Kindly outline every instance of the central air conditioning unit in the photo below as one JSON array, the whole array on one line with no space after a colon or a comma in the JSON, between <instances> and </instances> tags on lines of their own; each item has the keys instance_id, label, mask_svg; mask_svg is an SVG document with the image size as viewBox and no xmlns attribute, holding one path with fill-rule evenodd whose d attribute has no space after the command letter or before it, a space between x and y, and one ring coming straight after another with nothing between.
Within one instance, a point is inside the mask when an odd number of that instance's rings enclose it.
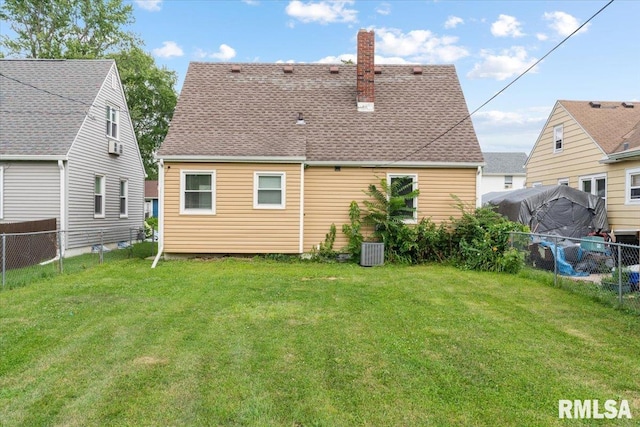
<instances>
[{"instance_id":1,"label":"central air conditioning unit","mask_svg":"<svg viewBox=\"0 0 640 427\"><path fill-rule=\"evenodd\" d=\"M384 243L367 242L363 242L361 248L361 256L360 265L365 267L369 267L376 266L384 264Z\"/></svg>"},{"instance_id":2,"label":"central air conditioning unit","mask_svg":"<svg viewBox=\"0 0 640 427\"><path fill-rule=\"evenodd\" d=\"M108 153L111 154L119 155L123 154L123 144L120 142L112 140L109 140L108 149Z\"/></svg>"}]
</instances>

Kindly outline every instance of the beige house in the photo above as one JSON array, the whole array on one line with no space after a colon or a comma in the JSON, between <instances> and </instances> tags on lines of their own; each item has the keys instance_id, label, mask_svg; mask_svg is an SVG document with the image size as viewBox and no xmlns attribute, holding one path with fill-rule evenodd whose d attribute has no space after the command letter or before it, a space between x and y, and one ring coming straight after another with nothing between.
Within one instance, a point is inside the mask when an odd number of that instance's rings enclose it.
<instances>
[{"instance_id":1,"label":"beige house","mask_svg":"<svg viewBox=\"0 0 640 427\"><path fill-rule=\"evenodd\" d=\"M640 225L640 103L572 101L557 101L526 163L527 177L527 186L558 184L568 185L599 196L605 199L610 227L620 241L637 242Z\"/></svg>"},{"instance_id":2,"label":"beige house","mask_svg":"<svg viewBox=\"0 0 640 427\"><path fill-rule=\"evenodd\" d=\"M305 253L323 241L332 223L339 229L349 221L348 211L351 201L363 201L366 187L381 180L410 180L421 193L413 202L417 211L411 223L425 216L439 222L458 214L452 193L471 206L477 206L483 158L454 67L449 65L403 66L374 64L374 33L361 30L358 35L358 64L329 65L325 64L190 63L169 132L159 152L161 163L159 175L161 247L166 254L247 253ZM335 246L338 250L347 243L339 230Z\"/></svg>"}]
</instances>

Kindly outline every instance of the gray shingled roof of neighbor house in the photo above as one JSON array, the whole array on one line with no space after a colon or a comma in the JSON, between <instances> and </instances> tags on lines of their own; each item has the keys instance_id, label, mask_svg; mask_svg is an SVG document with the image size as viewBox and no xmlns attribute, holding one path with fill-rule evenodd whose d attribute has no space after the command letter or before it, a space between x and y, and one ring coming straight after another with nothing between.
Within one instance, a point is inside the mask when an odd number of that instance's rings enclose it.
<instances>
[{"instance_id":1,"label":"gray shingled roof of neighbor house","mask_svg":"<svg viewBox=\"0 0 640 427\"><path fill-rule=\"evenodd\" d=\"M629 148L637 148L640 144L640 136L633 136L640 127L640 103L625 103L633 108L627 107L618 101L607 101L597 102L598 108L594 108L591 101L577 101L559 100L558 103L563 106L566 110L584 129L607 154L612 154L624 150L624 142L629 143Z\"/></svg>"},{"instance_id":2,"label":"gray shingled roof of neighbor house","mask_svg":"<svg viewBox=\"0 0 640 427\"><path fill-rule=\"evenodd\" d=\"M450 65L421 65L422 74L415 74L413 65L387 65L375 66L381 72L375 75L375 112L358 112L356 106L356 65L300 64L255 64L204 63L192 62L189 67L169 132L159 151L159 157L242 158L291 157L304 158L308 162L390 162L400 160L405 162L482 163L483 158L454 66ZM306 124L296 124L300 112ZM284 66L291 66L294 72L284 73ZM337 67L338 73L330 72L330 67ZM232 73L232 67L241 70Z\"/></svg>"},{"instance_id":3,"label":"gray shingled roof of neighbor house","mask_svg":"<svg viewBox=\"0 0 640 427\"><path fill-rule=\"evenodd\" d=\"M483 174L486 175L494 174L507 175L527 175L524 166L527 159L527 154L523 152L483 152L483 154L486 164L483 168Z\"/></svg>"},{"instance_id":4,"label":"gray shingled roof of neighbor house","mask_svg":"<svg viewBox=\"0 0 640 427\"><path fill-rule=\"evenodd\" d=\"M0 64L0 142L0 155L25 156L63 156L67 154L114 61L110 60L43 60L29 59L25 60L1 59Z\"/></svg>"}]
</instances>

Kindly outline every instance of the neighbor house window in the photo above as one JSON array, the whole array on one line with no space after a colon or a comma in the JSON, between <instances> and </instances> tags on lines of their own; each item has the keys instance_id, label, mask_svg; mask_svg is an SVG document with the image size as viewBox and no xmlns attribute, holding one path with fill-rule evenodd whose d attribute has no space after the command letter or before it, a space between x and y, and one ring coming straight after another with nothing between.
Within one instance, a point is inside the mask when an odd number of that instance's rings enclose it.
<instances>
[{"instance_id":1,"label":"neighbor house window","mask_svg":"<svg viewBox=\"0 0 640 427\"><path fill-rule=\"evenodd\" d=\"M556 125L553 130L554 152L559 152L563 150L563 125Z\"/></svg>"},{"instance_id":2,"label":"neighbor house window","mask_svg":"<svg viewBox=\"0 0 640 427\"><path fill-rule=\"evenodd\" d=\"M99 218L105 218L105 176L101 175L96 175L94 178L94 217Z\"/></svg>"},{"instance_id":3,"label":"neighbor house window","mask_svg":"<svg viewBox=\"0 0 640 427\"><path fill-rule=\"evenodd\" d=\"M181 214L215 214L215 171L209 170L204 171L181 171Z\"/></svg>"},{"instance_id":4,"label":"neighbor house window","mask_svg":"<svg viewBox=\"0 0 640 427\"><path fill-rule=\"evenodd\" d=\"M579 185L581 190L586 192L597 196L602 198L606 200L606 175L599 174L601 175L585 176L579 178Z\"/></svg>"},{"instance_id":5,"label":"neighbor house window","mask_svg":"<svg viewBox=\"0 0 640 427\"><path fill-rule=\"evenodd\" d=\"M389 184L393 187L397 188L398 195L406 195L417 189L417 175L411 174L389 174L387 178ZM404 222L409 223L417 223L417 197L413 197L405 200L406 207L412 211L407 211L405 217Z\"/></svg>"},{"instance_id":6,"label":"neighbor house window","mask_svg":"<svg viewBox=\"0 0 640 427\"><path fill-rule=\"evenodd\" d=\"M640 204L640 167L635 169L628 169L626 172L625 201L628 204ZM1 174L0 177L1 180Z\"/></svg>"},{"instance_id":7,"label":"neighbor house window","mask_svg":"<svg viewBox=\"0 0 640 427\"><path fill-rule=\"evenodd\" d=\"M122 218L128 216L128 181L123 179L124 180L120 180L120 217Z\"/></svg>"},{"instance_id":8,"label":"neighbor house window","mask_svg":"<svg viewBox=\"0 0 640 427\"><path fill-rule=\"evenodd\" d=\"M563 178L558 180L558 185L562 185L567 186L569 185L569 179L567 178Z\"/></svg>"},{"instance_id":9,"label":"neighbor house window","mask_svg":"<svg viewBox=\"0 0 640 427\"><path fill-rule=\"evenodd\" d=\"M112 106L106 105L106 135L111 138L118 139L119 135L119 110Z\"/></svg>"},{"instance_id":10,"label":"neighbor house window","mask_svg":"<svg viewBox=\"0 0 640 427\"><path fill-rule=\"evenodd\" d=\"M284 209L286 197L285 192L285 172L255 172L254 177L254 208L265 209Z\"/></svg>"},{"instance_id":11,"label":"neighbor house window","mask_svg":"<svg viewBox=\"0 0 640 427\"><path fill-rule=\"evenodd\" d=\"M513 176L506 175L504 178L504 188L507 189L511 189L513 186Z\"/></svg>"}]
</instances>

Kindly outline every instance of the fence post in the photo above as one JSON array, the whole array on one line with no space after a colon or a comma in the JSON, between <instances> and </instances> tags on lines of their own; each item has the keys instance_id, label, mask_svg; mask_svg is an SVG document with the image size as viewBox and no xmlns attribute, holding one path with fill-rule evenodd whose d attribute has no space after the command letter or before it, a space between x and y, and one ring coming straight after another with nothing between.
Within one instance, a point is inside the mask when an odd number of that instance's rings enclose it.
<instances>
[{"instance_id":1,"label":"fence post","mask_svg":"<svg viewBox=\"0 0 640 427\"><path fill-rule=\"evenodd\" d=\"M152 256L155 256L155 245L156 241L155 236L156 236L155 232L155 228L153 225L151 231L152 231L152 235L151 246Z\"/></svg>"},{"instance_id":2,"label":"fence post","mask_svg":"<svg viewBox=\"0 0 640 427\"><path fill-rule=\"evenodd\" d=\"M99 258L99 264L102 264L103 262L103 251L104 245L103 240L103 230L101 230L100 233L100 239Z\"/></svg>"},{"instance_id":3,"label":"fence post","mask_svg":"<svg viewBox=\"0 0 640 427\"><path fill-rule=\"evenodd\" d=\"M5 278L6 264L6 237L5 233L2 233L2 286L4 290L5 285L6 277Z\"/></svg>"},{"instance_id":4,"label":"fence post","mask_svg":"<svg viewBox=\"0 0 640 427\"><path fill-rule=\"evenodd\" d=\"M557 259L558 255L558 240L557 236L553 236L554 244L554 285L557 286L558 284L558 263Z\"/></svg>"},{"instance_id":5,"label":"fence post","mask_svg":"<svg viewBox=\"0 0 640 427\"><path fill-rule=\"evenodd\" d=\"M59 273L63 273L63 249L62 245L64 240L63 237L63 231L61 230L56 234L58 234L59 260Z\"/></svg>"},{"instance_id":6,"label":"fence post","mask_svg":"<svg viewBox=\"0 0 640 427\"><path fill-rule=\"evenodd\" d=\"M618 277L619 303L621 306L623 302L622 289L622 259L621 246L617 244L617 250L618 254L617 259L618 260L617 265Z\"/></svg>"}]
</instances>

